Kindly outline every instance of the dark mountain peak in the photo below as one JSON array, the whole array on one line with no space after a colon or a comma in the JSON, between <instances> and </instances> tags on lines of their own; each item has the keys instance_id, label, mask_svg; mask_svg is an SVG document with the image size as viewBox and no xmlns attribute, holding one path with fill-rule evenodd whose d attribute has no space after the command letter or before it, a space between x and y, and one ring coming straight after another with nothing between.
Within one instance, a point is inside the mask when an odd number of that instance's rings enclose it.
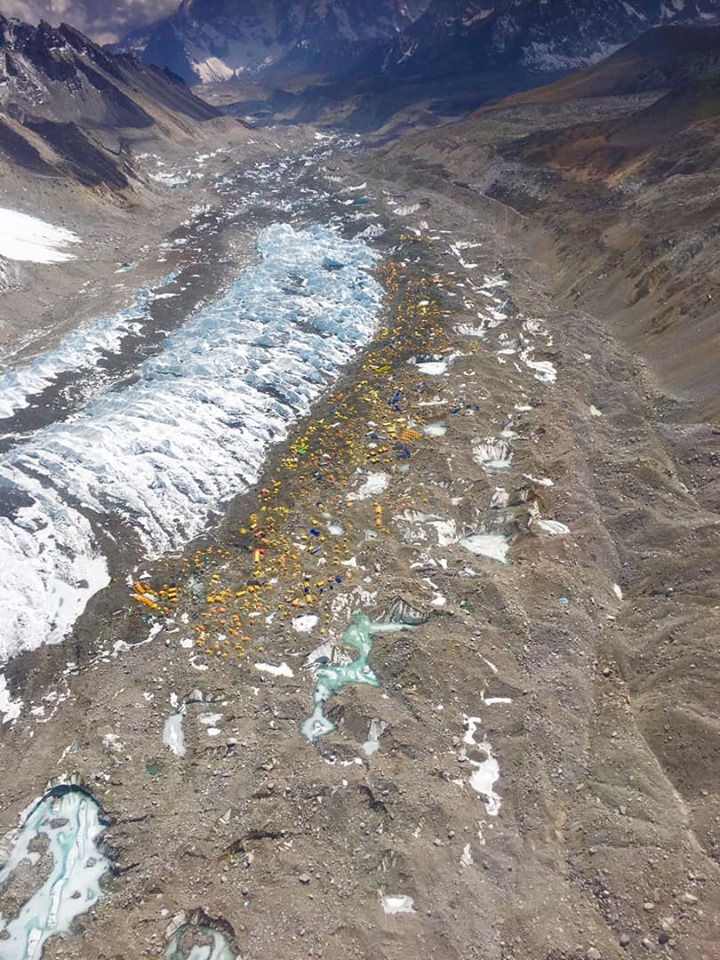
<instances>
[{"instance_id":1,"label":"dark mountain peak","mask_svg":"<svg viewBox=\"0 0 720 960\"><path fill-rule=\"evenodd\" d=\"M70 176L88 187L103 184L117 190L129 186L129 169L119 143L131 140L137 130L144 135L168 135L174 128L185 135L192 123L219 116L214 108L196 98L181 81L161 68L145 65L130 57L115 56L67 24L55 27L43 21L36 26L0 16L0 160L36 172L43 170Z\"/></svg>"},{"instance_id":2,"label":"dark mountain peak","mask_svg":"<svg viewBox=\"0 0 720 960\"><path fill-rule=\"evenodd\" d=\"M0 28L0 52L11 53L16 56L22 56L39 70L48 74L52 79L61 81L69 79L76 75L76 63L79 56L101 64L107 69L113 70L111 58L98 46L74 28L66 24L56 27L42 20L35 26L20 21L3 18Z\"/></svg>"},{"instance_id":3,"label":"dark mountain peak","mask_svg":"<svg viewBox=\"0 0 720 960\"><path fill-rule=\"evenodd\" d=\"M109 58L99 46L73 26L65 23L61 23L58 30L67 44L78 54L89 53L96 59L103 58L104 62L109 62Z\"/></svg>"}]
</instances>

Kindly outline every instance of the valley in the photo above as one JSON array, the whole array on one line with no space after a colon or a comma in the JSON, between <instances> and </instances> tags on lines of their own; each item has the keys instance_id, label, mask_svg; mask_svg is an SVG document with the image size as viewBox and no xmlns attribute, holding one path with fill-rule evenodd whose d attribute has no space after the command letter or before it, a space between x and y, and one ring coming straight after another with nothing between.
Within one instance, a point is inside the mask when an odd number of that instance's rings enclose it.
<instances>
[{"instance_id":1,"label":"valley","mask_svg":"<svg viewBox=\"0 0 720 960\"><path fill-rule=\"evenodd\" d=\"M294 124L257 129L210 117L189 140L134 151L132 194L103 208L113 225L94 263L87 250L103 222L96 196L73 184L72 261L18 265L15 286L2 296L16 314L45 287L46 303L23 324L5 307L0 405L0 612L0 960L153 957L187 960L436 957L445 960L593 960L654 957L716 960L720 909L717 672L717 354L712 345L715 243L709 200L716 190L714 162L660 179L651 137L626 138L670 91L643 87L634 65L593 74L591 100L553 86L485 106L460 121L387 138ZM714 143L714 113L692 128L695 143ZM7 192L0 205L17 210L20 193Z\"/></svg>"}]
</instances>

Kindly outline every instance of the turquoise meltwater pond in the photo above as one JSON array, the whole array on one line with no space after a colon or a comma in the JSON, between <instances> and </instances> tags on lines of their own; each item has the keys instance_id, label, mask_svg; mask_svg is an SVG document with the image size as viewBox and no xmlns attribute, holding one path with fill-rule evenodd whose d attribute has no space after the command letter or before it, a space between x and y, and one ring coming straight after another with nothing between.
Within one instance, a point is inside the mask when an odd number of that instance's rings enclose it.
<instances>
[{"instance_id":1,"label":"turquoise meltwater pond","mask_svg":"<svg viewBox=\"0 0 720 960\"><path fill-rule=\"evenodd\" d=\"M100 880L110 870L110 860L98 847L100 836L106 828L99 805L90 794L76 787L60 787L49 792L30 810L9 855L0 868L0 912L4 903L22 903L14 918L0 913L0 960L40 960L48 938L69 932L75 919L90 910L102 894Z\"/></svg>"}]
</instances>

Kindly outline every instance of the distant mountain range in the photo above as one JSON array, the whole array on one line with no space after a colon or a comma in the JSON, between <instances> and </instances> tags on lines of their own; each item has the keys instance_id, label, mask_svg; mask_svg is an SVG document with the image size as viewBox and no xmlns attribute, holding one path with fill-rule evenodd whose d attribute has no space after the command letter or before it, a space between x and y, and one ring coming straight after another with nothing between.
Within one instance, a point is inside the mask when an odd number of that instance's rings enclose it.
<instances>
[{"instance_id":1,"label":"distant mountain range","mask_svg":"<svg viewBox=\"0 0 720 960\"><path fill-rule=\"evenodd\" d=\"M56 29L45 22L36 27L0 16L0 173L4 164L40 175L72 179L88 187L103 187L121 191L128 187L132 174L127 146L133 139L188 134L198 122L219 116L218 111L194 96L186 85L161 68L147 65L128 55L112 55L66 24Z\"/></svg>"},{"instance_id":2,"label":"distant mountain range","mask_svg":"<svg viewBox=\"0 0 720 960\"><path fill-rule=\"evenodd\" d=\"M306 72L345 73L410 26L427 8L429 0L329 0L249 0L240 4L233 0L183 0L177 12L148 29L131 34L111 49L133 53L147 62L166 66L190 83L206 83L270 73L285 75Z\"/></svg>"},{"instance_id":3,"label":"distant mountain range","mask_svg":"<svg viewBox=\"0 0 720 960\"><path fill-rule=\"evenodd\" d=\"M481 71L485 69L516 65L541 73L574 70L599 60L653 27L671 24L700 24L717 21L719 7L714 0L605 0L601 3L584 0L502 0L494 3L463 0L433 0L424 14L384 52L385 70L407 74L428 72L435 74Z\"/></svg>"},{"instance_id":4,"label":"distant mountain range","mask_svg":"<svg viewBox=\"0 0 720 960\"><path fill-rule=\"evenodd\" d=\"M133 53L146 62L170 68L190 83L210 83L238 77L286 78L302 74L322 73L334 77L384 75L397 78L458 76L514 67L536 74L567 71L598 61L654 26L671 24L705 24L718 22L717 0L606 0L602 3L572 0L366 0L361 4L346 0L254 0L240 4L231 0L183 0L178 12L147 30L126 37L115 49Z\"/></svg>"}]
</instances>

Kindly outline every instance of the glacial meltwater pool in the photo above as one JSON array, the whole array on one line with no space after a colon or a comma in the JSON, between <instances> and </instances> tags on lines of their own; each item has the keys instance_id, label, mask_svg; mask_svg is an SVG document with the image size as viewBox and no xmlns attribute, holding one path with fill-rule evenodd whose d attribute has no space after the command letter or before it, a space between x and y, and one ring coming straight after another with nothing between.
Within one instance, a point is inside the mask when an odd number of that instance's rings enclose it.
<instances>
[{"instance_id":1,"label":"glacial meltwater pool","mask_svg":"<svg viewBox=\"0 0 720 960\"><path fill-rule=\"evenodd\" d=\"M69 932L75 919L90 910L102 894L100 880L110 870L110 862L99 846L99 839L106 827L99 805L89 793L77 787L65 786L52 789L30 809L8 854L1 850L0 883L0 960L40 960L46 943L50 937ZM9 910L15 915L6 915L7 905L16 905Z\"/></svg>"},{"instance_id":2,"label":"glacial meltwater pool","mask_svg":"<svg viewBox=\"0 0 720 960\"><path fill-rule=\"evenodd\" d=\"M165 960L236 960L238 954L223 933L209 926L186 924L179 929L172 938L164 954Z\"/></svg>"},{"instance_id":3,"label":"glacial meltwater pool","mask_svg":"<svg viewBox=\"0 0 720 960\"><path fill-rule=\"evenodd\" d=\"M342 638L344 644L357 650L359 655L355 661L341 665L325 665L316 668L315 673L316 680L313 692L313 713L302 723L301 730L304 737L311 742L333 731L337 725L323 713L325 704L337 691L350 684L363 684L377 687L381 684L367 661L372 649L372 634L395 632L413 628L409 624L373 621L364 613L356 612Z\"/></svg>"}]
</instances>

